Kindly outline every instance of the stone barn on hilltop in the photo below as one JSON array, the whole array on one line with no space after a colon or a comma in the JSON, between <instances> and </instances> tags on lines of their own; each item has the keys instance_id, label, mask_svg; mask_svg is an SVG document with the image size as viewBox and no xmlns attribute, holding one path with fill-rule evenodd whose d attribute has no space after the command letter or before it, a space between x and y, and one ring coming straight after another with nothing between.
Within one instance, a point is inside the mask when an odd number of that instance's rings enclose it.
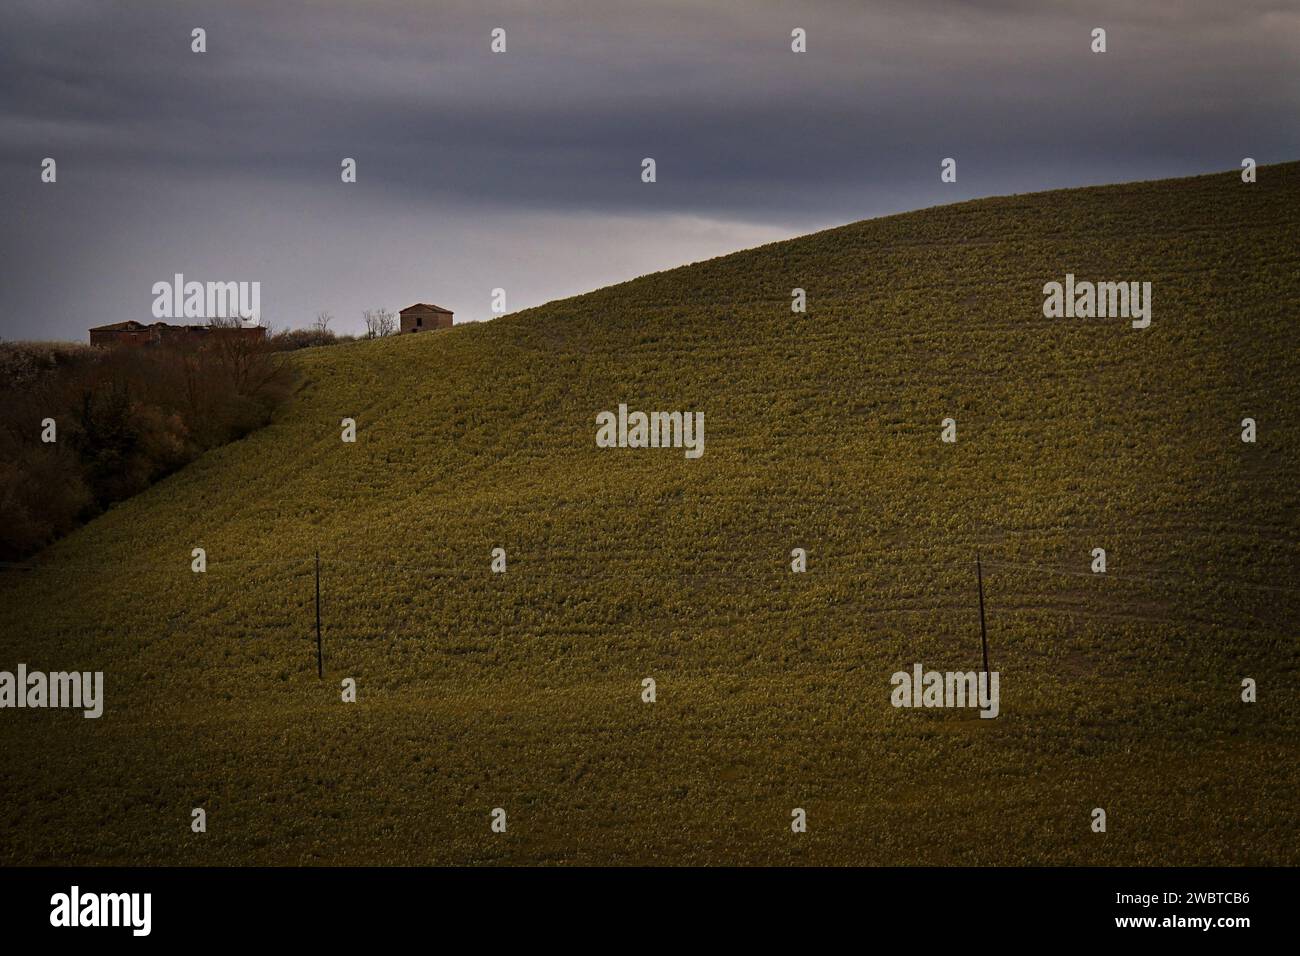
<instances>
[{"instance_id":1,"label":"stone barn on hilltop","mask_svg":"<svg viewBox=\"0 0 1300 956\"><path fill-rule=\"evenodd\" d=\"M449 328L453 325L453 312L436 305L417 303L400 311L400 331L404 333Z\"/></svg>"}]
</instances>

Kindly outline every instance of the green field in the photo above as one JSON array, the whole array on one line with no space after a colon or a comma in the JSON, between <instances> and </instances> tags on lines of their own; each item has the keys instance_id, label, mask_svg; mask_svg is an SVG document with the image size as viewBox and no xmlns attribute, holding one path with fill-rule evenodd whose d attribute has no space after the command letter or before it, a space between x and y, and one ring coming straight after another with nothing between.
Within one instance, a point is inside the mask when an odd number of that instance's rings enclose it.
<instances>
[{"instance_id":1,"label":"green field","mask_svg":"<svg viewBox=\"0 0 1300 956\"><path fill-rule=\"evenodd\" d=\"M1237 173L974 201L850 225L649 276L475 326L298 352L299 392L271 426L207 455L40 554L33 568L0 571L0 669L104 670L107 704L99 721L65 710L0 710L0 863L326 864L1202 864L1300 864L1300 643L1300 420L1300 163L1264 167L1250 186ZM992 665L1001 673L1001 714L892 708L890 674L901 669L977 669L980 653L974 555L983 553ZM706 453L596 448L594 416L623 402L633 409L705 411ZM1043 285L1070 272L1082 279L1152 281L1154 321L1043 318ZM326 680L316 679L311 555L321 550ZM789 572L793 547L808 549L808 573ZM207 809L208 833L190 832L192 807ZM942 418L957 419L957 444L939 441ZM807 289L808 314L791 313L793 287ZM341 418L356 418L358 442L340 442ZM807 809L808 833L790 832L793 807ZM207 574L190 572L192 548L208 551ZM507 833L490 832L492 807L508 811ZM1258 443L1240 441L1242 418L1258 421ZM1240 701L1242 678L1258 681L1258 703ZM1088 570L1095 547L1107 549L1107 574ZM358 702L340 701L342 678L357 679ZM494 547L508 552L505 575L489 572ZM1091 832L1092 808L1107 809L1108 832ZM640 701L645 676L657 680L657 703Z\"/></svg>"}]
</instances>

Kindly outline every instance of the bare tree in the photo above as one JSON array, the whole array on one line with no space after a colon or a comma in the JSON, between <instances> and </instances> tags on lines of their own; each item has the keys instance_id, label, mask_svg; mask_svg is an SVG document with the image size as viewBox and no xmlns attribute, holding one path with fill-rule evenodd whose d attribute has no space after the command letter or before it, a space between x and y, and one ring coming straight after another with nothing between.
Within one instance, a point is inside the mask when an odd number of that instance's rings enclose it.
<instances>
[{"instance_id":1,"label":"bare tree","mask_svg":"<svg viewBox=\"0 0 1300 956\"><path fill-rule=\"evenodd\" d=\"M246 318L239 315L225 316L213 316L207 318L207 325L212 328L245 328L262 326L268 330L268 335L272 333L273 327L270 323L263 322L259 313Z\"/></svg>"},{"instance_id":2,"label":"bare tree","mask_svg":"<svg viewBox=\"0 0 1300 956\"><path fill-rule=\"evenodd\" d=\"M327 311L319 311L316 316L311 328L315 331L323 335L329 331L329 326L334 317Z\"/></svg>"},{"instance_id":3,"label":"bare tree","mask_svg":"<svg viewBox=\"0 0 1300 956\"><path fill-rule=\"evenodd\" d=\"M366 330L365 337L371 339L393 335L397 329L397 316L384 308L372 310L365 310L363 316Z\"/></svg>"}]
</instances>

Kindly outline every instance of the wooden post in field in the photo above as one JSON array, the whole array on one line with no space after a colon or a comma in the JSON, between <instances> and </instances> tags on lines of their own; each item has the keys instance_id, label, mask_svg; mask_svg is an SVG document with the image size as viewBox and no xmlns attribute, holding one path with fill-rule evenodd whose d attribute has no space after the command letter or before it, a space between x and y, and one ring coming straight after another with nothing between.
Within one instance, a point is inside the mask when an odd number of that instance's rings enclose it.
<instances>
[{"instance_id":1,"label":"wooden post in field","mask_svg":"<svg viewBox=\"0 0 1300 956\"><path fill-rule=\"evenodd\" d=\"M989 671L988 649L985 622L984 596L982 582L982 570L979 552L977 548L977 576L979 595L979 603L981 634L981 640L984 670L987 678Z\"/></svg>"},{"instance_id":2,"label":"wooden post in field","mask_svg":"<svg viewBox=\"0 0 1300 956\"><path fill-rule=\"evenodd\" d=\"M321 632L320 587L320 571L319 550L315 554L315 598L316 620L316 635L318 666L318 679L323 679L323 654Z\"/></svg>"}]
</instances>

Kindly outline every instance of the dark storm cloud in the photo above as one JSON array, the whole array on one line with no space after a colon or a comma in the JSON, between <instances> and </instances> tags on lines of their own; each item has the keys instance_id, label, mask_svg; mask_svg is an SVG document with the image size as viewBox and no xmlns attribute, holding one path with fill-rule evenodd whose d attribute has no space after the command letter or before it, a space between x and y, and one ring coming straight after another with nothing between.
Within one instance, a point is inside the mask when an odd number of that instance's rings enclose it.
<instances>
[{"instance_id":1,"label":"dark storm cloud","mask_svg":"<svg viewBox=\"0 0 1300 956\"><path fill-rule=\"evenodd\" d=\"M589 3L51 2L7 4L0 13L0 193L6 212L0 334L82 336L91 302L96 321L141 316L147 285L179 268L213 277L264 278L281 323L303 324L318 307L351 319L361 305L443 296L464 317L483 317L488 288L505 285L513 307L781 235L968 196L1233 168L1247 154L1265 163L1297 157L1297 9L1284 3L1044 4L1035 2ZM359 160L360 183L343 188L337 170L344 155ZM938 161L958 157L958 186L938 183ZM38 183L43 156L59 159L59 184ZM191 54L188 35L195 25L208 30L208 54ZM1107 28L1109 53L1089 53L1089 31ZM489 32L507 29L509 53L489 54ZM655 157L660 182L640 184L640 160ZM809 53L790 53L790 29L807 29Z\"/></svg>"}]
</instances>

